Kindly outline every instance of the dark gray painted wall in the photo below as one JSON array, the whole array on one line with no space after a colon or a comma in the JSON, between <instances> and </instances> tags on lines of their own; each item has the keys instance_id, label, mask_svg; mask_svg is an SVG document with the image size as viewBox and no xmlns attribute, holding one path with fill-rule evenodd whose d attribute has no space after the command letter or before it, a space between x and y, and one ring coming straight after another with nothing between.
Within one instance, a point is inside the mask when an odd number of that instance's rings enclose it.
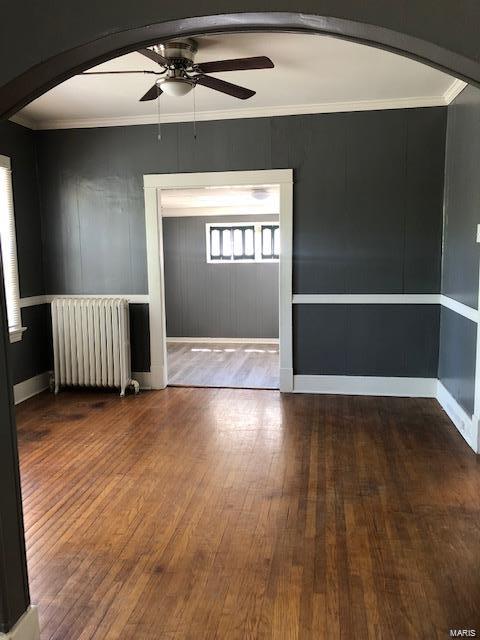
<instances>
[{"instance_id":1,"label":"dark gray painted wall","mask_svg":"<svg viewBox=\"0 0 480 640\"><path fill-rule=\"evenodd\" d=\"M477 225L480 221L480 90L473 87L467 87L448 108L447 142L445 168L445 199L444 248L442 282L442 293L474 308L478 307L478 287L480 246L476 241Z\"/></svg>"},{"instance_id":2,"label":"dark gray painted wall","mask_svg":"<svg viewBox=\"0 0 480 640\"><path fill-rule=\"evenodd\" d=\"M475 374L476 350L476 340L477 324L447 308L442 307L440 329L440 351L438 377L447 389L468 414L473 415L474 409Z\"/></svg>"},{"instance_id":3,"label":"dark gray painted wall","mask_svg":"<svg viewBox=\"0 0 480 640\"><path fill-rule=\"evenodd\" d=\"M282 168L294 168L294 289L296 293L430 293L439 291L443 186L443 167L446 108L432 108L207 122L198 122L196 142L190 124L165 124L161 145L156 140L155 126L145 126L38 132L46 281L49 293L147 293L144 211L142 174Z\"/></svg>"},{"instance_id":4,"label":"dark gray painted wall","mask_svg":"<svg viewBox=\"0 0 480 640\"><path fill-rule=\"evenodd\" d=\"M441 242L446 108L435 108L199 122L195 141L190 123L164 125L162 143L157 143L155 126L144 126L37 132L42 208L42 219L46 285L48 293L112 293L141 294L147 292L143 183L143 174L283 168L294 168L294 239L293 280L295 293L435 293L440 291ZM420 375L431 366L428 360L410 375ZM144 337L133 336L133 342L144 345Z\"/></svg>"},{"instance_id":5,"label":"dark gray painted wall","mask_svg":"<svg viewBox=\"0 0 480 640\"><path fill-rule=\"evenodd\" d=\"M229 217L180 217L163 219L165 270L165 285L167 336L188 337L278 338L278 263L218 264L206 263L206 223L225 222L278 222L278 216L256 215Z\"/></svg>"},{"instance_id":6,"label":"dark gray painted wall","mask_svg":"<svg viewBox=\"0 0 480 640\"><path fill-rule=\"evenodd\" d=\"M317 375L350 375L423 377L437 377L438 355L439 308L435 305L369 305L294 305L294 373Z\"/></svg>"},{"instance_id":7,"label":"dark gray painted wall","mask_svg":"<svg viewBox=\"0 0 480 640\"><path fill-rule=\"evenodd\" d=\"M37 182L37 170L35 144L35 133L29 129L11 122L0 122L0 154L11 158L12 178L15 214L20 292L21 297L26 297L40 295L45 292L44 284L41 236L41 226Z\"/></svg>"},{"instance_id":8,"label":"dark gray painted wall","mask_svg":"<svg viewBox=\"0 0 480 640\"><path fill-rule=\"evenodd\" d=\"M51 326L50 305L43 304L24 308L22 312L22 323L28 329L24 332L22 340L10 345L10 358L13 383L16 384L53 368Z\"/></svg>"},{"instance_id":9,"label":"dark gray painted wall","mask_svg":"<svg viewBox=\"0 0 480 640\"><path fill-rule=\"evenodd\" d=\"M11 157L16 229L19 279L21 297L37 296L45 292L42 255L40 211L38 193L35 136L33 131L11 122L0 122L0 154ZM49 369L50 358L45 307L31 307L22 310L22 323L27 329L21 341L10 345L9 350L14 385Z\"/></svg>"},{"instance_id":10,"label":"dark gray painted wall","mask_svg":"<svg viewBox=\"0 0 480 640\"><path fill-rule=\"evenodd\" d=\"M446 147L445 175L444 238L442 274L442 293L473 308L478 308L479 266L480 249L476 241L476 230L480 219L480 90L473 87L467 87L448 108L447 142ZM445 308L442 312L440 339L440 355L439 378L448 390L467 412L472 415L474 404L476 336L476 325L467 319Z\"/></svg>"}]
</instances>

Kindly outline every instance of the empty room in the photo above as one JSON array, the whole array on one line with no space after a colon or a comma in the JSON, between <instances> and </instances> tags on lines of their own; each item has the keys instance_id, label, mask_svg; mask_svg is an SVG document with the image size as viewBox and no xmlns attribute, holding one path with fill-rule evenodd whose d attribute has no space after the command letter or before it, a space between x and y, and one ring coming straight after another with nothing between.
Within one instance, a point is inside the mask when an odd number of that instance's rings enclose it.
<instances>
[{"instance_id":1,"label":"empty room","mask_svg":"<svg viewBox=\"0 0 480 640\"><path fill-rule=\"evenodd\" d=\"M215 0L197 6L187 0L161 4L105 0L94 8L68 0L41 7L29 0L6 6L0 28L0 244L1 248L0 293L0 639L19 640L437 639L480 636L480 215L480 7L466 1L395 3L305 0L295 10L282 0L270 11L255 0L236 11Z\"/></svg>"},{"instance_id":2,"label":"empty room","mask_svg":"<svg viewBox=\"0 0 480 640\"><path fill-rule=\"evenodd\" d=\"M162 189L160 197L163 235L164 299L166 322L167 362L168 385L279 389L279 354L278 335L280 230L279 223L280 193L277 185L242 186L222 185L216 187L206 185L196 189Z\"/></svg>"}]
</instances>

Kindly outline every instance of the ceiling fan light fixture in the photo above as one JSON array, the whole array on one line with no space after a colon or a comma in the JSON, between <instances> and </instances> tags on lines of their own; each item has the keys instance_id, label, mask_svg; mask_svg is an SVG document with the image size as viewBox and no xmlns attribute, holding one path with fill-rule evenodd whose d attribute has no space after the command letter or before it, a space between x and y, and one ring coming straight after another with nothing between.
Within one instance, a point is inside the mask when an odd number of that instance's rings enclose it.
<instances>
[{"instance_id":1,"label":"ceiling fan light fixture","mask_svg":"<svg viewBox=\"0 0 480 640\"><path fill-rule=\"evenodd\" d=\"M259 187L261 188L255 188L253 189L251 194L254 199L260 201L267 199L270 195L268 189L263 187Z\"/></svg>"},{"instance_id":2,"label":"ceiling fan light fixture","mask_svg":"<svg viewBox=\"0 0 480 640\"><path fill-rule=\"evenodd\" d=\"M174 97L178 97L183 96L190 92L193 87L192 83L188 80L181 78L167 78L157 83L164 93L170 96Z\"/></svg>"}]
</instances>

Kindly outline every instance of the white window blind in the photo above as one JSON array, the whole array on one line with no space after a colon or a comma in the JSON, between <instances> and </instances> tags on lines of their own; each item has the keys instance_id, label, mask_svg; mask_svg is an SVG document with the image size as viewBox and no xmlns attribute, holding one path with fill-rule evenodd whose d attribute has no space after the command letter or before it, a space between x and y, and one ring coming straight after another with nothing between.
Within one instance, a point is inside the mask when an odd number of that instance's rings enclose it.
<instances>
[{"instance_id":1,"label":"white window blind","mask_svg":"<svg viewBox=\"0 0 480 640\"><path fill-rule=\"evenodd\" d=\"M21 331L21 320L19 294L16 240L11 171L10 158L0 155L0 239L3 261L4 279L9 329L10 333Z\"/></svg>"}]
</instances>

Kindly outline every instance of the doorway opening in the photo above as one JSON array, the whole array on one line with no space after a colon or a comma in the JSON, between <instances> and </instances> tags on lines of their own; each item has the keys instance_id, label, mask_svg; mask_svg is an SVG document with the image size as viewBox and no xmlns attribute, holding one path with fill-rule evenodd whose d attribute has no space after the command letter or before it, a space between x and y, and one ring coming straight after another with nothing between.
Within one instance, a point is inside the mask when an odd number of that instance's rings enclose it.
<instances>
[{"instance_id":1,"label":"doorway opening","mask_svg":"<svg viewBox=\"0 0 480 640\"><path fill-rule=\"evenodd\" d=\"M292 176L292 170L257 171L144 176L148 267L152 388L163 388L168 385L257 388L292 390Z\"/></svg>"},{"instance_id":2,"label":"doorway opening","mask_svg":"<svg viewBox=\"0 0 480 640\"><path fill-rule=\"evenodd\" d=\"M164 264L167 355L167 381L170 386L201 386L279 389L279 354L278 341L280 232L278 185L255 185L223 186L162 190L161 199Z\"/></svg>"}]
</instances>

